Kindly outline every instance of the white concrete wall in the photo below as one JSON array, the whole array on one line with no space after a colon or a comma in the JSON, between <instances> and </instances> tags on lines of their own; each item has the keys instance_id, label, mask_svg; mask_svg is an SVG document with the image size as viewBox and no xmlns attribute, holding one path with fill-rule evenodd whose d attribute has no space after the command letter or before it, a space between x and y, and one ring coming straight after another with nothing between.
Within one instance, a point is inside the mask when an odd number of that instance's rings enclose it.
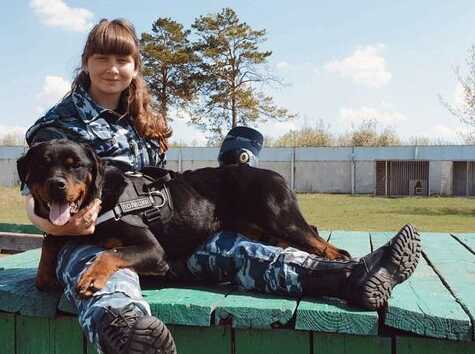
<instances>
[{"instance_id":1,"label":"white concrete wall","mask_svg":"<svg viewBox=\"0 0 475 354\"><path fill-rule=\"evenodd\" d=\"M375 166L375 160L412 160L417 159L430 161L429 182L430 194L452 195L453 191L453 161L469 161L474 159L475 153L475 146L447 146L427 147L405 146L403 147L371 148L334 147L304 148L264 148L260 156L260 167L273 170L281 174L291 186L292 180L296 192L351 193L353 180L355 193L374 193L376 185ZM167 154L167 167L176 171L206 167L217 167L218 148L204 148L172 148ZM8 147L2 146L0 150L0 185L7 186L12 186L18 183L16 168L16 160L24 151L24 147Z\"/></svg>"},{"instance_id":2,"label":"white concrete wall","mask_svg":"<svg viewBox=\"0 0 475 354\"><path fill-rule=\"evenodd\" d=\"M316 162L306 161L295 161L295 192L338 193L351 193L351 161L320 161Z\"/></svg>"},{"instance_id":3,"label":"white concrete wall","mask_svg":"<svg viewBox=\"0 0 475 354\"><path fill-rule=\"evenodd\" d=\"M355 161L355 194L374 194L376 190L376 165L375 161Z\"/></svg>"},{"instance_id":4,"label":"white concrete wall","mask_svg":"<svg viewBox=\"0 0 475 354\"><path fill-rule=\"evenodd\" d=\"M453 195L453 161L429 161L429 194L431 195L435 194L438 195Z\"/></svg>"}]
</instances>

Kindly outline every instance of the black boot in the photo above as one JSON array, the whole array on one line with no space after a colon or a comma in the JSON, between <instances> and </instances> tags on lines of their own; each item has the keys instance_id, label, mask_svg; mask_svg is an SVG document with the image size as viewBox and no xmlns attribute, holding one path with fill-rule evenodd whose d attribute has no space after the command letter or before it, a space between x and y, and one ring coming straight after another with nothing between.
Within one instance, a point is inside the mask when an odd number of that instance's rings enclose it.
<instances>
[{"instance_id":1,"label":"black boot","mask_svg":"<svg viewBox=\"0 0 475 354\"><path fill-rule=\"evenodd\" d=\"M421 252L421 247L419 235L412 225L405 225L388 243L369 254L359 260L333 261L311 255L303 266L304 270L302 279L303 295L308 296L331 296L340 298L345 300L350 304L367 309L375 310L382 307L390 297L391 291L394 286L406 280L415 271Z\"/></svg>"},{"instance_id":2,"label":"black boot","mask_svg":"<svg viewBox=\"0 0 475 354\"><path fill-rule=\"evenodd\" d=\"M419 235L413 226L408 224L403 227L388 243L364 257L360 259L360 265L354 269L349 279L349 283L347 299L349 302L369 309L378 309L385 305L390 296L392 290L394 286L408 279L415 270L419 260L421 252L421 243Z\"/></svg>"},{"instance_id":3,"label":"black boot","mask_svg":"<svg viewBox=\"0 0 475 354\"><path fill-rule=\"evenodd\" d=\"M102 322L100 333L101 346L106 354L176 354L176 348L172 335L162 321L152 316L144 315L142 311L133 304L131 304L119 310L111 308L106 309Z\"/></svg>"}]
</instances>

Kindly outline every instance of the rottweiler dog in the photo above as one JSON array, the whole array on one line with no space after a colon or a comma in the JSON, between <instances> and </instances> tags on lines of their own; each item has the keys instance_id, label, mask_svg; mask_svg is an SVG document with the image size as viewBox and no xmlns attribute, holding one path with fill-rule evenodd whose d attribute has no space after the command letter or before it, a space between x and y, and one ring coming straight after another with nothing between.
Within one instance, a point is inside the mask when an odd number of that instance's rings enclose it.
<instances>
[{"instance_id":1,"label":"rottweiler dog","mask_svg":"<svg viewBox=\"0 0 475 354\"><path fill-rule=\"evenodd\" d=\"M317 229L307 223L299 210L295 196L289 189L283 177L275 172L245 165L198 169L181 173L149 167L144 174L127 173L115 165L101 160L89 146L64 139L57 139L33 145L17 163L20 180L28 186L35 201L35 214L49 219L53 224L64 225L71 216L96 198L102 199L102 207L94 234L86 237L69 237L47 236L44 240L36 284L41 290L57 286L55 268L57 254L66 241L73 239L102 246L107 249L93 263L83 275L76 288L80 295L87 297L103 287L112 273L121 268L128 267L143 275L165 276L170 270L180 268L171 265L183 262L214 233L220 230L238 231L251 238L285 247L290 246L331 259L348 259L349 253L333 246L319 236ZM100 219L108 215L114 215L99 224Z\"/></svg>"}]
</instances>

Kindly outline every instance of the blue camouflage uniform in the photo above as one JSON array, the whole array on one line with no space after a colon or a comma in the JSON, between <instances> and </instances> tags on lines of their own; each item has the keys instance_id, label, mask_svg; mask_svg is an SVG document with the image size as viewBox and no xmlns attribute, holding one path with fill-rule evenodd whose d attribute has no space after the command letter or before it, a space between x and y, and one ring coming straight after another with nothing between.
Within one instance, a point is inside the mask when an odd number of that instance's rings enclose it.
<instances>
[{"instance_id":1,"label":"blue camouflage uniform","mask_svg":"<svg viewBox=\"0 0 475 354\"><path fill-rule=\"evenodd\" d=\"M265 245L249 240L245 236L235 232L223 231L210 236L209 240L189 258L186 264L192 278L202 281L211 282L228 281L244 289L298 297L302 295L302 267L313 255L291 248L284 249ZM26 138L30 145L35 142L65 137L76 141L90 144L102 158L125 163L130 169L138 170L147 165L165 166L164 155L159 153L159 147L157 142L140 137L127 114L121 115L97 105L84 89L80 88L67 96L41 118L27 131ZM78 297L75 286L82 273L103 250L95 246L70 243L63 248L58 256L57 273L58 278L65 286L65 295L79 312L79 323L90 341L101 351L99 330L103 314L109 308L119 309L133 303L145 315L150 315L150 308L147 302L142 298L138 275L130 269L121 269L111 277L104 288L94 294L91 298L85 299ZM254 146L244 138L239 137L239 141L245 145L245 149L250 155L250 164L257 164L257 155L261 146ZM226 145L235 148L235 139L229 139Z\"/></svg>"}]
</instances>

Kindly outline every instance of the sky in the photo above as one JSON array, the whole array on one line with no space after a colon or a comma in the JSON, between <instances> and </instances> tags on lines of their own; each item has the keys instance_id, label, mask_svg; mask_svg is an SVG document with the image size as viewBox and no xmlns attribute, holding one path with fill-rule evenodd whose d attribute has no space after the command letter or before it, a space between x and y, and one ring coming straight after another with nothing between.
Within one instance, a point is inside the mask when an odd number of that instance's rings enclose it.
<instances>
[{"instance_id":1,"label":"sky","mask_svg":"<svg viewBox=\"0 0 475 354\"><path fill-rule=\"evenodd\" d=\"M126 18L134 24L138 33L149 32L153 21L160 17L169 17L189 27L197 16L218 12L225 7L232 7L241 19L255 29L266 29L267 33L262 49L273 50L267 67L285 83L282 87L266 87L265 92L273 96L276 103L299 115L295 121L269 122L255 126L267 136L275 138L291 130L325 124L333 134L342 134L366 119L376 119L379 128L390 127L402 138L423 137L461 144L459 133L466 128L440 103L439 94L452 104L460 102L462 92L454 73L454 67L465 68L469 48L475 44L475 1L365 1L305 1L263 0L220 1L216 0L186 1L182 0L124 1L21 0L0 2L2 21L0 25L0 67L3 71L3 83L0 87L0 135L10 132L22 132L31 125L68 91L74 70L79 66L81 53L89 29L102 18ZM204 134L188 125L185 119L176 118L170 123L175 132L172 141L202 145L205 141Z\"/></svg>"}]
</instances>

